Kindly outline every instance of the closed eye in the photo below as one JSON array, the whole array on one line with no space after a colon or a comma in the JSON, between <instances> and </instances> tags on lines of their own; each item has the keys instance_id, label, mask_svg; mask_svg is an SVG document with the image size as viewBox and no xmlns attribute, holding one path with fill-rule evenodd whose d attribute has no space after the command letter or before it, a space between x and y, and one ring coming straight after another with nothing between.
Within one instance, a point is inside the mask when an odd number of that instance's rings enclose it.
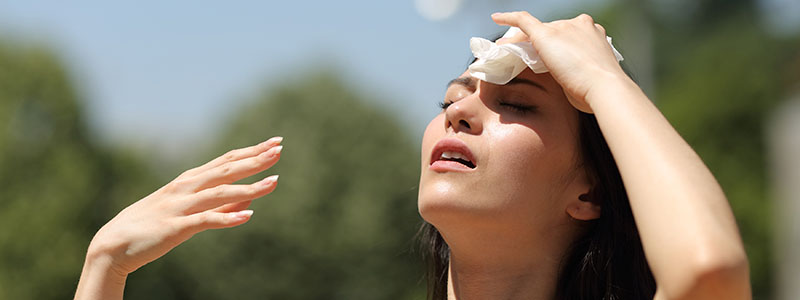
<instances>
[{"instance_id":1,"label":"closed eye","mask_svg":"<svg viewBox=\"0 0 800 300\"><path fill-rule=\"evenodd\" d=\"M514 112L515 112L523 114L533 112L535 112L538 108L535 106L518 104L504 101L500 100L501 101L498 101L500 107L506 108Z\"/></svg>"},{"instance_id":2,"label":"closed eye","mask_svg":"<svg viewBox=\"0 0 800 300\"><path fill-rule=\"evenodd\" d=\"M438 105L442 110L446 110L449 106L453 104L453 102L446 102L442 101L444 102L439 102Z\"/></svg>"}]
</instances>

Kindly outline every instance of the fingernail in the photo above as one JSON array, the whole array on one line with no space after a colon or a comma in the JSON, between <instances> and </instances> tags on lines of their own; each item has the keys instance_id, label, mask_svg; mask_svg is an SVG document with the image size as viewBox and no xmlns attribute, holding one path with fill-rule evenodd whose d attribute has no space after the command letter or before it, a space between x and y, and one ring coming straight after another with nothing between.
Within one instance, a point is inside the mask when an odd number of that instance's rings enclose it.
<instances>
[{"instance_id":1,"label":"fingernail","mask_svg":"<svg viewBox=\"0 0 800 300\"><path fill-rule=\"evenodd\" d=\"M262 180L263 184L268 185L272 184L278 181L279 175L271 175L273 176L266 177L266 178Z\"/></svg>"},{"instance_id":2,"label":"fingernail","mask_svg":"<svg viewBox=\"0 0 800 300\"><path fill-rule=\"evenodd\" d=\"M241 220L246 219L253 215L254 210L243 210L241 211L232 213L234 221L235 220Z\"/></svg>"},{"instance_id":3,"label":"fingernail","mask_svg":"<svg viewBox=\"0 0 800 300\"><path fill-rule=\"evenodd\" d=\"M280 145L269 150L270 152L269 156L272 157L279 155L281 152L283 147L284 146Z\"/></svg>"},{"instance_id":4,"label":"fingernail","mask_svg":"<svg viewBox=\"0 0 800 300\"><path fill-rule=\"evenodd\" d=\"M273 137L262 143L260 144L265 145L276 145L281 143L283 139L283 137L277 136L275 137Z\"/></svg>"}]
</instances>

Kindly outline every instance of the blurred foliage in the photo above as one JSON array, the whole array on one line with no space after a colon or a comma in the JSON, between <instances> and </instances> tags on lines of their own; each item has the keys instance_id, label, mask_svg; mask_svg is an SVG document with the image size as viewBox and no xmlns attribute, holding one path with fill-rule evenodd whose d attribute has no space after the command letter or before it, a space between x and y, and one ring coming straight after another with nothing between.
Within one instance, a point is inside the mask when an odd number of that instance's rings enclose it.
<instances>
[{"instance_id":1,"label":"blurred foliage","mask_svg":"<svg viewBox=\"0 0 800 300\"><path fill-rule=\"evenodd\" d=\"M231 118L227 129L217 137L213 153L193 154L195 166L230 149L254 144L277 134L285 137L282 161L267 173L282 174L276 192L253 203L254 218L242 227L203 233L131 275L125 298L132 299L423 299L422 267L411 249L419 218L416 212L418 154L405 129L400 126L393 114L374 106L330 72L320 71L295 79L293 84L266 89ZM101 146L91 138L85 120L83 104L59 58L45 47L13 45L0 41L0 227L0 299L64 299L73 295L86 247L94 232L121 209L169 180L155 175L165 173L165 167L146 164L142 154ZM727 193L739 223L751 263L752 281L756 298L769 298L772 292L771 229L771 203L766 182L764 125L769 113L794 87L800 76L799 38L779 38L768 35L755 17L754 1L703 0L681 18L660 12L653 1L616 1L597 15L612 36L624 31L626 14L642 14L654 37L655 92L651 95L667 117L707 163Z\"/></svg>"},{"instance_id":2,"label":"blurred foliage","mask_svg":"<svg viewBox=\"0 0 800 300\"><path fill-rule=\"evenodd\" d=\"M0 285L0 299L47 299L68 298L73 294L88 243L95 231L120 209L111 199L129 198L153 187L146 183L149 177L145 166L132 156L123 152L113 153L102 149L91 142L84 119L82 106L63 67L55 55L41 46L13 46L0 42L0 229Z\"/></svg>"},{"instance_id":3,"label":"blurred foliage","mask_svg":"<svg viewBox=\"0 0 800 300\"><path fill-rule=\"evenodd\" d=\"M131 275L127 296L133 299L179 298L198 299L421 299L425 288L420 283L422 267L412 252L414 233L420 221L416 208L418 170L416 145L391 114L366 105L366 101L337 79L334 73L321 72L297 79L293 84L265 92L232 118L217 147L217 154L232 148L255 144L277 134L285 137L281 161L266 173L281 175L277 191L251 204L256 213L249 223L239 228L200 234L163 259Z\"/></svg>"},{"instance_id":4,"label":"blurred foliage","mask_svg":"<svg viewBox=\"0 0 800 300\"><path fill-rule=\"evenodd\" d=\"M418 154L405 129L400 126L393 115L371 106L330 73L322 72L273 91L266 91L232 119L228 130L220 138L214 154L207 154L203 162L229 149L254 144L276 133L286 137L281 162L268 172L282 174L278 190L252 204L257 213L249 223L240 228L202 233L163 258L136 271L128 280L126 299L420 299L424 293L419 262L412 250L414 233L420 221L416 209L418 165ZM86 248L94 232L121 209L165 183L139 155L97 145L88 135L82 104L57 56L41 47L0 46L0 167L0 225L0 299L68 299L74 292Z\"/></svg>"}]
</instances>

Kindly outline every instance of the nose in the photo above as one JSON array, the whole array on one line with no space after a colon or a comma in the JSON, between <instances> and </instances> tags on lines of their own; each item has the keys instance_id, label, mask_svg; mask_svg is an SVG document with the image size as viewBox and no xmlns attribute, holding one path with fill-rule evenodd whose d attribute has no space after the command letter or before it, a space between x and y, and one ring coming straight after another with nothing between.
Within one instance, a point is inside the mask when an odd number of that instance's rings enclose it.
<instances>
[{"instance_id":1,"label":"nose","mask_svg":"<svg viewBox=\"0 0 800 300\"><path fill-rule=\"evenodd\" d=\"M451 104L445 111L445 129L451 129L456 132L462 132L470 134L479 134L482 130L482 123L480 119L480 108L483 104L478 96L478 92L473 94Z\"/></svg>"}]
</instances>

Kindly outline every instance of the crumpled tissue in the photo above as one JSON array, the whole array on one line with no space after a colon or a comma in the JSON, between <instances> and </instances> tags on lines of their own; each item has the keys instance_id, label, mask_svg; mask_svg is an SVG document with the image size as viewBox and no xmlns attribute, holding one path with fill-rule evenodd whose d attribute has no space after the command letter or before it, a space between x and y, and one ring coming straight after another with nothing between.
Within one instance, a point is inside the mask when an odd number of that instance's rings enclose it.
<instances>
[{"instance_id":1,"label":"crumpled tissue","mask_svg":"<svg viewBox=\"0 0 800 300\"><path fill-rule=\"evenodd\" d=\"M484 81L496 84L503 85L507 83L513 79L527 67L531 69L536 73L544 73L549 71L541 60L531 43L527 41L523 42L498 45L493 42L483 38L474 37L470 39L470 47L473 55L478 59L468 67L469 73L474 77ZM511 27L503 36L503 38L510 37L522 32L518 27ZM623 58L620 53L616 50L611 42L611 37L606 36L607 40L611 47L617 60L622 62Z\"/></svg>"}]
</instances>

